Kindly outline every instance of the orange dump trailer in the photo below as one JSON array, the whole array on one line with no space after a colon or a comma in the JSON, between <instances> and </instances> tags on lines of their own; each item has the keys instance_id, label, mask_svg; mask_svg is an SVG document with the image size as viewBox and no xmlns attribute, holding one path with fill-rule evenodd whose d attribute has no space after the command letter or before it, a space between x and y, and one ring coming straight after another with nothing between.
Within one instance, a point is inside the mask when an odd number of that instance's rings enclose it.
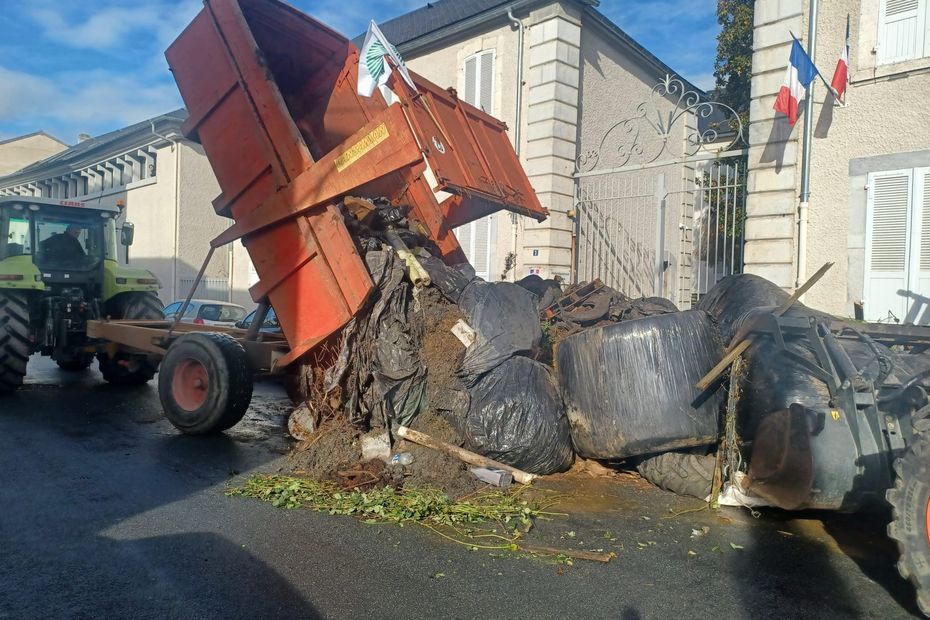
<instances>
[{"instance_id":1,"label":"orange dump trailer","mask_svg":"<svg viewBox=\"0 0 930 620\"><path fill-rule=\"evenodd\" d=\"M465 260L452 229L503 208L542 221L547 214L538 201L506 135L506 125L414 73L415 91L394 73L389 84L395 96L389 106L377 89L371 98L357 95L359 51L351 41L314 19L277 0L206 0L204 8L165 53L189 113L184 134L202 144L223 192L212 203L216 212L236 222L211 244L216 247L241 238L261 280L250 291L255 302L271 301L291 349L275 363L278 368L290 364L346 324L360 308L373 286L337 206L342 196L381 196L411 208L409 218L419 230L434 240L449 264Z\"/></svg>"}]
</instances>

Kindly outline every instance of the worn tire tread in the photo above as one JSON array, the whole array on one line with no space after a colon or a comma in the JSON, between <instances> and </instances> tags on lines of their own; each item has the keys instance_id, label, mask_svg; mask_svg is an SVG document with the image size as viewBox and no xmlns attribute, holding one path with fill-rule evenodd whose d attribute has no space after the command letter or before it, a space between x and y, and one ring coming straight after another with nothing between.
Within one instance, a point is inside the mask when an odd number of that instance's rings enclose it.
<instances>
[{"instance_id":1,"label":"worn tire tread","mask_svg":"<svg viewBox=\"0 0 930 620\"><path fill-rule=\"evenodd\" d=\"M700 455L688 453L668 452L641 460L637 466L637 470L646 480L663 489L681 495L696 497L703 500L710 494L713 481L713 474L716 462L714 455Z\"/></svg>"},{"instance_id":2,"label":"worn tire tread","mask_svg":"<svg viewBox=\"0 0 930 620\"><path fill-rule=\"evenodd\" d=\"M29 337L29 318L28 301L24 293L13 291L0 291L0 393L12 392L22 385L32 347Z\"/></svg>"},{"instance_id":3,"label":"worn tire tread","mask_svg":"<svg viewBox=\"0 0 930 620\"><path fill-rule=\"evenodd\" d=\"M917 596L917 605L923 614L930 617L930 543L926 529L926 515L928 498L930 494L930 432L917 432L915 439L900 458L896 459L894 466L896 474L894 486L886 491L886 499L892 508L892 519L887 528L887 534L898 546L900 556L897 566L899 573L914 585ZM921 419L926 420L926 411Z\"/></svg>"}]
</instances>

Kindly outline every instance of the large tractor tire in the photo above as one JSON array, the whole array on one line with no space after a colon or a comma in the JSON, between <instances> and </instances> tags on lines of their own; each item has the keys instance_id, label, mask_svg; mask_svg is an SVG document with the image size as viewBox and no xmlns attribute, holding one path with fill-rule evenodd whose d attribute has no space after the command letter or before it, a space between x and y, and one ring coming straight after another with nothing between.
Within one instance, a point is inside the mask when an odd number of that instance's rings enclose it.
<instances>
[{"instance_id":1,"label":"large tractor tire","mask_svg":"<svg viewBox=\"0 0 930 620\"><path fill-rule=\"evenodd\" d=\"M167 419L183 433L196 435L220 432L232 427L242 419L251 401L253 382L245 350L234 338L222 333L201 332L185 334L173 342L161 363L158 385L161 403Z\"/></svg>"},{"instance_id":2,"label":"large tractor tire","mask_svg":"<svg viewBox=\"0 0 930 620\"><path fill-rule=\"evenodd\" d=\"M150 382L157 370L157 365L148 356L119 353L113 357L101 352L97 357L100 370L105 380L111 384L124 386L141 385ZM150 292L126 293L118 297L108 310L108 315L115 319L146 320L164 320L163 306L156 294Z\"/></svg>"},{"instance_id":3,"label":"large tractor tire","mask_svg":"<svg viewBox=\"0 0 930 620\"><path fill-rule=\"evenodd\" d=\"M0 291L0 393L12 392L22 385L32 347L29 338L29 321L28 302L24 294L12 291Z\"/></svg>"},{"instance_id":4,"label":"large tractor tire","mask_svg":"<svg viewBox=\"0 0 930 620\"><path fill-rule=\"evenodd\" d=\"M669 452L646 458L637 465L637 470L646 480L663 489L680 495L696 497L702 500L706 499L711 493L716 459L714 455L701 455L689 453L673 452Z\"/></svg>"},{"instance_id":5,"label":"large tractor tire","mask_svg":"<svg viewBox=\"0 0 930 620\"><path fill-rule=\"evenodd\" d=\"M895 463L896 477L894 487L887 491L886 498L893 508L893 518L888 527L888 536L896 541L900 553L900 558L897 565L901 575L912 582L916 590L918 607L924 615L930 617L930 409L926 408L917 413L914 420L915 440Z\"/></svg>"}]
</instances>

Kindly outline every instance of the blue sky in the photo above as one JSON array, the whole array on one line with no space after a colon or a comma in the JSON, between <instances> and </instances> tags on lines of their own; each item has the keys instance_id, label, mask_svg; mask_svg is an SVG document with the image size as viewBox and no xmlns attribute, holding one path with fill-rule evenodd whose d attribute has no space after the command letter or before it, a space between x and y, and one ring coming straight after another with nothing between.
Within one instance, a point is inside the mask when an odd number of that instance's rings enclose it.
<instances>
[{"instance_id":1,"label":"blue sky","mask_svg":"<svg viewBox=\"0 0 930 620\"><path fill-rule=\"evenodd\" d=\"M0 140L42 129L69 143L75 142L79 133L100 134L181 107L181 100L164 60L163 51L202 6L201 0L144 0L135 4L119 0L96 0L91 3L66 0L6 0L0 4L4 11L4 35L0 42ZM599 10L679 73L701 87L713 86L712 68L718 29L715 17L715 0L602 0ZM351 37L364 30L369 19L384 21L425 4L426 0L291 0L294 5Z\"/></svg>"}]
</instances>

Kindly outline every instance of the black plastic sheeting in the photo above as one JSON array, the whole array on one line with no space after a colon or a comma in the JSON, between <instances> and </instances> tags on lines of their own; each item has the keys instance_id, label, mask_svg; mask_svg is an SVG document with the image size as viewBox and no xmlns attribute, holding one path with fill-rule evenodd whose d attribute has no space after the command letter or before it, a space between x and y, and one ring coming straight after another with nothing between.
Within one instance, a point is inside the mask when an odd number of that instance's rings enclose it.
<instances>
[{"instance_id":1,"label":"black plastic sheeting","mask_svg":"<svg viewBox=\"0 0 930 620\"><path fill-rule=\"evenodd\" d=\"M417 258L430 277L432 285L438 288L443 295L450 301L457 304L464 290L474 278L457 268L446 265L441 259L431 256L424 256Z\"/></svg>"},{"instance_id":2,"label":"black plastic sheeting","mask_svg":"<svg viewBox=\"0 0 930 620\"><path fill-rule=\"evenodd\" d=\"M378 291L368 312L361 312L344 328L341 347L336 362L327 373L325 389L328 394L340 386L344 398L343 409L353 425L368 421L385 427L391 419L407 426L425 407L425 367L420 360L418 330L413 327L417 320L412 305L412 286L405 277L406 267L393 250L385 246L382 250L372 250L365 254L366 264Z\"/></svg>"},{"instance_id":3,"label":"black plastic sheeting","mask_svg":"<svg viewBox=\"0 0 930 620\"><path fill-rule=\"evenodd\" d=\"M546 308L559 299L562 295L562 289L560 283L553 279L544 279L535 274L531 274L517 281L516 284L532 292L537 298L538 302L538 306L541 310Z\"/></svg>"},{"instance_id":4,"label":"black plastic sheeting","mask_svg":"<svg viewBox=\"0 0 930 620\"><path fill-rule=\"evenodd\" d=\"M720 408L723 398L722 389L700 394L693 385L721 359L723 351L714 322L708 314L697 310L643 318L591 329L565 339L558 345L556 364L576 452L586 458L611 459L711 444L717 441Z\"/></svg>"},{"instance_id":5,"label":"black plastic sheeting","mask_svg":"<svg viewBox=\"0 0 930 620\"><path fill-rule=\"evenodd\" d=\"M515 284L503 282L491 283L477 280L470 283L461 294L459 304L468 324L476 333L475 342L466 349L459 376L467 386L471 386L482 376L513 356L533 356L541 345L542 333L535 294Z\"/></svg>"},{"instance_id":6,"label":"black plastic sheeting","mask_svg":"<svg viewBox=\"0 0 930 620\"><path fill-rule=\"evenodd\" d=\"M735 324L749 311L759 307L779 306L788 300L790 295L769 280L752 274L740 274L724 277L701 298L695 309L707 312L717 320L723 344L728 344L736 331Z\"/></svg>"},{"instance_id":7,"label":"black plastic sheeting","mask_svg":"<svg viewBox=\"0 0 930 620\"><path fill-rule=\"evenodd\" d=\"M531 359L517 356L505 361L483 376L469 389L470 403L464 421L458 420L466 437L466 447L488 457L534 474L549 474L567 470L571 466L574 456L569 426L556 384L547 367Z\"/></svg>"}]
</instances>

